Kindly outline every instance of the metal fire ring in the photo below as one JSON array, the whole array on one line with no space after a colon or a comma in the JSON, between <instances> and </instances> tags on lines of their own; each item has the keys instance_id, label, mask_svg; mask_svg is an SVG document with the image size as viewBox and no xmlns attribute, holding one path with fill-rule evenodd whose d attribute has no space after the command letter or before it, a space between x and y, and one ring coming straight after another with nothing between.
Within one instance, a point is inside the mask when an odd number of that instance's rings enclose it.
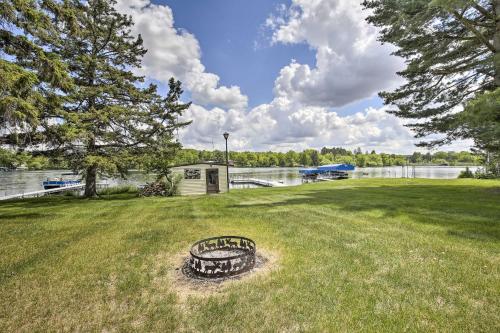
<instances>
[{"instance_id":1,"label":"metal fire ring","mask_svg":"<svg viewBox=\"0 0 500 333\"><path fill-rule=\"evenodd\" d=\"M248 238L237 236L219 236L201 240L193 244L190 251L191 257L189 261L189 266L194 274L202 277L213 278L227 277L237 275L247 271L253 268L255 264L255 260L256 246L254 241Z\"/></svg>"}]
</instances>

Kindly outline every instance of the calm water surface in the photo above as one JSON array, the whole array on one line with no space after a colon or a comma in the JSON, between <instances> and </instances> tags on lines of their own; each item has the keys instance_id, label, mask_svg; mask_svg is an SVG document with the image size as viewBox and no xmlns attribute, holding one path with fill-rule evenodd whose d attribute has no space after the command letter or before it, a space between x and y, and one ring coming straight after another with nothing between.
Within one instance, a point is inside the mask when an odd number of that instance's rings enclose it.
<instances>
[{"instance_id":1,"label":"calm water surface","mask_svg":"<svg viewBox=\"0 0 500 333\"><path fill-rule=\"evenodd\" d=\"M350 178L360 179L361 178L399 178L406 177L442 179L452 179L457 178L460 173L465 167L429 166L405 167L395 166L393 167L380 167L356 168L354 172L350 173ZM280 182L286 185L297 185L302 184L302 180L298 172L299 168L232 168L230 171L231 179L238 179L255 178L270 181L275 181ZM480 167L469 167L473 172ZM239 187L253 187L248 185L238 186Z\"/></svg>"},{"instance_id":2,"label":"calm water surface","mask_svg":"<svg viewBox=\"0 0 500 333\"><path fill-rule=\"evenodd\" d=\"M456 178L465 167L420 166L422 167L390 167L368 168L358 168L351 174L351 178L398 178L405 177L447 179ZM41 183L49 177L61 177L62 173L69 172L62 170L47 170L43 171L20 171L4 172L0 171L0 196L10 195L19 193L43 190ZM300 185L302 181L297 168L230 168L230 179L242 179L253 178L278 182L288 185ZM123 184L143 184L154 179L154 175L147 175L138 172L136 173L130 173L126 179L101 179L100 182L105 182L112 186ZM254 187L248 185L238 186L238 188L247 187ZM470 167L473 172L479 167Z\"/></svg>"}]
</instances>

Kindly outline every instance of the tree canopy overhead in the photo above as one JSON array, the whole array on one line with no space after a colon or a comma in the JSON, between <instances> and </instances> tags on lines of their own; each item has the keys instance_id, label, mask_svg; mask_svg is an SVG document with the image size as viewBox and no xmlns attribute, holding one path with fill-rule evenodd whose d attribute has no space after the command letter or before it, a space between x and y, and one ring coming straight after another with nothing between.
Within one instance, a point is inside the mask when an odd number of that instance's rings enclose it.
<instances>
[{"instance_id":1,"label":"tree canopy overhead","mask_svg":"<svg viewBox=\"0 0 500 333\"><path fill-rule=\"evenodd\" d=\"M473 138L479 146L492 149L483 140L492 141L494 137L477 137L478 131L493 120L497 129L489 133L498 133L500 117L488 113L484 119L476 113L471 117L462 113L472 111L467 109L467 105L476 105L473 100L482 96L488 92L498 91L500 84L500 0L364 0L363 5L371 11L367 21L380 28L380 40L384 43L391 43L397 47L394 54L405 59L407 67L399 74L407 81L395 91L380 93L386 104L395 106L390 112L400 117L416 120L410 125L416 132L417 137L424 137L436 133L444 133L445 137L425 142L420 145L437 145L450 142L456 139ZM484 95L490 99L489 104L498 105L498 93Z\"/></svg>"}]
</instances>

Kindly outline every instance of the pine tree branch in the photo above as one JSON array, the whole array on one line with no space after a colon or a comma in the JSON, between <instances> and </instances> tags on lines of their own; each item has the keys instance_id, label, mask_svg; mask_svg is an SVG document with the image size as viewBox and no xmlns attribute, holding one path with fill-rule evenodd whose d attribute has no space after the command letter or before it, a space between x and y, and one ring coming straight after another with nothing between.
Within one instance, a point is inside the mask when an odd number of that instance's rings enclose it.
<instances>
[{"instance_id":1,"label":"pine tree branch","mask_svg":"<svg viewBox=\"0 0 500 333\"><path fill-rule=\"evenodd\" d=\"M459 21L471 32L492 52L494 53L496 52L495 48L485 36L479 31L474 27L472 21L466 18L461 15L456 10L452 10L451 12L454 17Z\"/></svg>"},{"instance_id":2,"label":"pine tree branch","mask_svg":"<svg viewBox=\"0 0 500 333\"><path fill-rule=\"evenodd\" d=\"M107 35L105 40L101 46L97 51L97 55L98 54L104 49L107 47L113 35L115 24L114 20L110 25L109 29L108 30L108 35Z\"/></svg>"},{"instance_id":3,"label":"pine tree branch","mask_svg":"<svg viewBox=\"0 0 500 333\"><path fill-rule=\"evenodd\" d=\"M483 55L487 53L487 50L482 50L468 57L456 62L452 63L448 63L438 68L429 70L434 74L441 75L457 74L456 73L463 72L464 67L457 67L466 64L470 66L472 65L476 65L486 60L481 59L472 63L471 62L478 57Z\"/></svg>"}]
</instances>

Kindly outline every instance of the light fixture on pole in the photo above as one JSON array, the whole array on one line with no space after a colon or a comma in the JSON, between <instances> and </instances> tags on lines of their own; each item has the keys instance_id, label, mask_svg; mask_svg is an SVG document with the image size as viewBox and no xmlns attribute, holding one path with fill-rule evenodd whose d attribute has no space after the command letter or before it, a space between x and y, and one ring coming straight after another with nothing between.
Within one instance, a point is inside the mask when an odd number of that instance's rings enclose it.
<instances>
[{"instance_id":1,"label":"light fixture on pole","mask_svg":"<svg viewBox=\"0 0 500 333\"><path fill-rule=\"evenodd\" d=\"M227 189L229 192L229 168L228 151L228 141L229 133L224 131L223 136L225 138L226 148L225 154L226 160L226 167L227 185Z\"/></svg>"}]
</instances>

